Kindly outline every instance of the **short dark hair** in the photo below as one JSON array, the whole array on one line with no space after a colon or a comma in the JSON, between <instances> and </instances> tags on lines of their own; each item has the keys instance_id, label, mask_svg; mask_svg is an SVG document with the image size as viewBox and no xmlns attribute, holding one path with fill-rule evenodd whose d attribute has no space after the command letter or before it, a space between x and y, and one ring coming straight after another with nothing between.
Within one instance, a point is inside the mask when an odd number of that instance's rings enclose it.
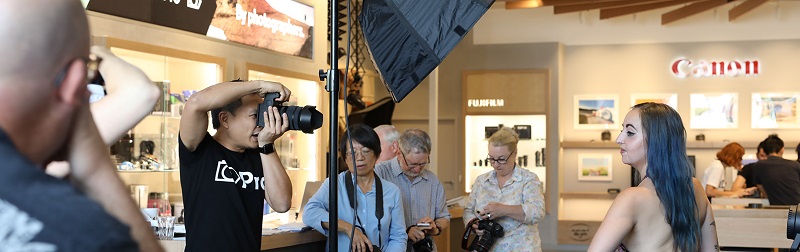
<instances>
[{"instance_id":1,"label":"short dark hair","mask_svg":"<svg viewBox=\"0 0 800 252\"><path fill-rule=\"evenodd\" d=\"M242 98L240 98L228 104L223 107L214 109L211 110L212 124L213 129L218 129L220 125L220 123L219 116L221 112L225 111L233 115L235 115L235 111L240 107L243 105ZM242 82L244 81L240 79L236 79L229 82Z\"/></svg>"},{"instance_id":2,"label":"short dark hair","mask_svg":"<svg viewBox=\"0 0 800 252\"><path fill-rule=\"evenodd\" d=\"M372 151L376 157L380 156L381 150L380 140L376 132L369 126L362 124L356 124L352 125L348 128L350 136L353 142L358 143ZM339 151L341 156L344 157L351 146L348 145L347 137L348 135L346 131L340 138L339 143Z\"/></svg>"},{"instance_id":3,"label":"short dark hair","mask_svg":"<svg viewBox=\"0 0 800 252\"><path fill-rule=\"evenodd\" d=\"M774 154L780 152L784 147L784 142L779 138L777 134L772 134L767 137L764 141L764 151L767 155L772 154Z\"/></svg>"}]
</instances>

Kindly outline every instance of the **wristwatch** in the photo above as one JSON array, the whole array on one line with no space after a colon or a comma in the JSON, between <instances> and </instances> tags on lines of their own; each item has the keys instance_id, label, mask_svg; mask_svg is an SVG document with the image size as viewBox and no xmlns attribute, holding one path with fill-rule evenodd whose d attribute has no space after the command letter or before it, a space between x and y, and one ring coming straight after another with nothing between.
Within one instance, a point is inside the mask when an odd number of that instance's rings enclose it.
<instances>
[{"instance_id":1,"label":"wristwatch","mask_svg":"<svg viewBox=\"0 0 800 252\"><path fill-rule=\"evenodd\" d=\"M274 145L273 143L269 143L264 145L260 147L259 148L259 152L266 155L270 154L274 152L275 152Z\"/></svg>"}]
</instances>

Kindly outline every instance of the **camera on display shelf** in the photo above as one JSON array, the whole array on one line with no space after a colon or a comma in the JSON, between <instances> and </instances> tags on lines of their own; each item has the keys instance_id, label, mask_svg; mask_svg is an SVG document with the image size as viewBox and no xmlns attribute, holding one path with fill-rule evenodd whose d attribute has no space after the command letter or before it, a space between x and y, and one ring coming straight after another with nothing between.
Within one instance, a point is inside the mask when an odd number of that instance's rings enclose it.
<instances>
[{"instance_id":1,"label":"camera on display shelf","mask_svg":"<svg viewBox=\"0 0 800 252\"><path fill-rule=\"evenodd\" d=\"M489 219L480 219L476 218L469 222L465 231L462 241L462 248L469 251L486 252L490 251L493 245L497 239L504 236L504 228L498 223ZM471 244L467 247L467 242L472 231L472 225L477 223L479 230L483 230L483 234L476 237Z\"/></svg>"},{"instance_id":2,"label":"camera on display shelf","mask_svg":"<svg viewBox=\"0 0 800 252\"><path fill-rule=\"evenodd\" d=\"M305 133L312 134L314 130L320 128L322 125L323 115L312 106L308 105L303 107L295 106L283 106L281 102L276 102L275 99L280 97L280 93L269 93L265 94L264 101L259 106L259 110L257 114L257 125L263 127L264 127L264 113L268 108L270 106L275 106L280 114L287 113L289 125L289 130L300 130Z\"/></svg>"}]
</instances>

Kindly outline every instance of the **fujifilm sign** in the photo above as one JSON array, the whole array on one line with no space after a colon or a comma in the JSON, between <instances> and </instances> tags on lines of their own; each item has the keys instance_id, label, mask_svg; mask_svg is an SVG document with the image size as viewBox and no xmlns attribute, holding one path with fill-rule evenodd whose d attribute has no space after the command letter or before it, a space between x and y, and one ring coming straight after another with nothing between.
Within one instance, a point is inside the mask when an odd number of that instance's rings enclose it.
<instances>
[{"instance_id":1,"label":"fujifilm sign","mask_svg":"<svg viewBox=\"0 0 800 252\"><path fill-rule=\"evenodd\" d=\"M695 77L725 77L748 76L757 76L760 71L760 64L758 60L711 61L701 60L694 61L689 59L680 58L672 62L671 67L671 72L676 76L680 78L685 78L690 76Z\"/></svg>"}]
</instances>

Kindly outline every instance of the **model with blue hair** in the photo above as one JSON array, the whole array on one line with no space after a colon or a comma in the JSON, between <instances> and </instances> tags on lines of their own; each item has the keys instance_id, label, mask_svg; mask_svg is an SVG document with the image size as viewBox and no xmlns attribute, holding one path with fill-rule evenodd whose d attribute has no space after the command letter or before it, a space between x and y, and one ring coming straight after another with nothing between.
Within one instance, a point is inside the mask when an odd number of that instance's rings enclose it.
<instances>
[{"instance_id":1,"label":"model with blue hair","mask_svg":"<svg viewBox=\"0 0 800 252\"><path fill-rule=\"evenodd\" d=\"M635 106L626 116L622 125L623 129L616 141L620 146L622 162L632 166L645 176L638 186L623 190L614 201L592 241L588 251L719 251L714 220L710 205L700 182L693 178L693 168L690 164L686 152L686 132L679 114L669 106L658 103L643 103Z\"/></svg>"}]
</instances>

